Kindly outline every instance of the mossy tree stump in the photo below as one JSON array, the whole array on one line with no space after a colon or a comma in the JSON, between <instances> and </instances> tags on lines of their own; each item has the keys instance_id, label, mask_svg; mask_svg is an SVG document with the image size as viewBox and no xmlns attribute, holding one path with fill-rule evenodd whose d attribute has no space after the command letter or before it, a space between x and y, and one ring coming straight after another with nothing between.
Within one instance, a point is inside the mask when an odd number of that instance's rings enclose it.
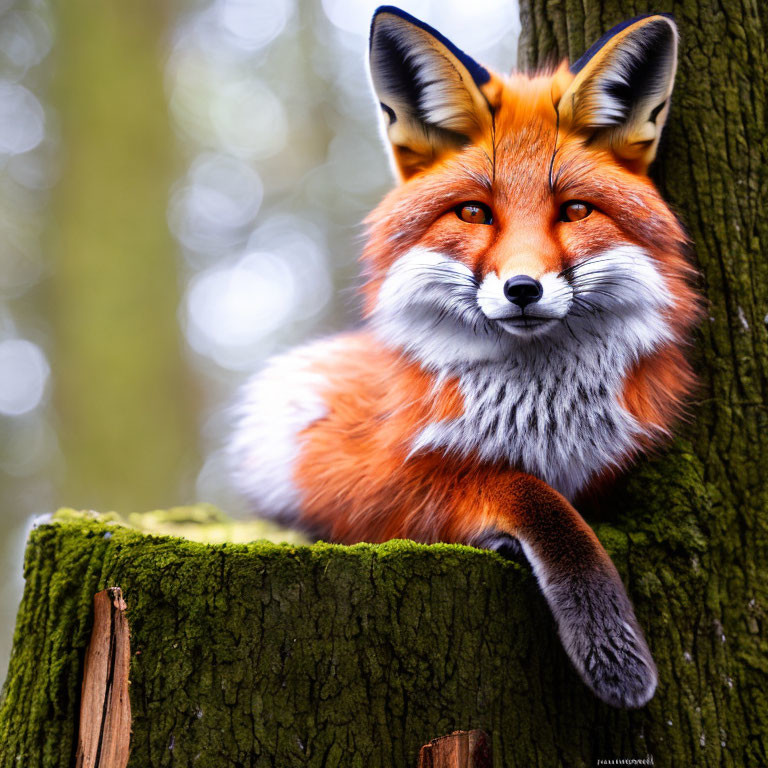
<instances>
[{"instance_id":1,"label":"mossy tree stump","mask_svg":"<svg viewBox=\"0 0 768 768\"><path fill-rule=\"evenodd\" d=\"M213 545L145 533L104 519L70 515L32 531L25 564L26 584L0 716L0 768L74 766L85 652L91 637L94 594L117 584L121 586L131 635L130 696L133 725L130 765L139 768L191 765L207 768L326 766L370 768L416 768L420 746L454 730L479 728L488 733L494 768L535 765L573 768L593 766L598 758L654 756L655 766L746 765L763 735L734 727L726 708L747 681L749 660L734 660L726 673L720 665L727 644L709 630L715 620L705 572L694 560L706 561L709 547L683 512L699 491L696 476L647 488L661 509L654 534L600 525L597 530L627 581L660 669L659 693L644 711L617 711L598 702L577 678L559 644L551 618L529 573L491 553L453 545L424 546L402 541L379 545L281 545L265 542Z\"/></svg>"}]
</instances>

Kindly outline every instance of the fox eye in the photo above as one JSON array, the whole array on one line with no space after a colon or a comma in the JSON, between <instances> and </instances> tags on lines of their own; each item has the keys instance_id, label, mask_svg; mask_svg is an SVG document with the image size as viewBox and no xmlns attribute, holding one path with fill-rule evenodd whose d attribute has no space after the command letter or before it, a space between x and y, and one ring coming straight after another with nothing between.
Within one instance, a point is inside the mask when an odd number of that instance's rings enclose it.
<instances>
[{"instance_id":1,"label":"fox eye","mask_svg":"<svg viewBox=\"0 0 768 768\"><path fill-rule=\"evenodd\" d=\"M593 210L593 206L585 202L577 200L572 200L563 204L560 209L560 221L569 222L575 222L583 219L590 215Z\"/></svg>"},{"instance_id":2,"label":"fox eye","mask_svg":"<svg viewBox=\"0 0 768 768\"><path fill-rule=\"evenodd\" d=\"M464 222L475 224L492 224L493 220L490 208L486 205L480 202L470 201L458 205L455 209L457 216Z\"/></svg>"}]
</instances>

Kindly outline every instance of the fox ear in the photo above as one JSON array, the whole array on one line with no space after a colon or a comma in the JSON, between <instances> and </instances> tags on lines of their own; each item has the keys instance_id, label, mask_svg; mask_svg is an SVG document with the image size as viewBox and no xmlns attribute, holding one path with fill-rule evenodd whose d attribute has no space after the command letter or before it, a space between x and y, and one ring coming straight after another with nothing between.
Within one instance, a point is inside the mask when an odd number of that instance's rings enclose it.
<instances>
[{"instance_id":1,"label":"fox ear","mask_svg":"<svg viewBox=\"0 0 768 768\"><path fill-rule=\"evenodd\" d=\"M636 162L638 169L644 172L655 157L661 132L668 113L677 63L677 28L670 16L658 14L639 17L614 27L587 51L570 69L575 77L559 101L558 108L561 127L589 134L591 140L606 144L621 158Z\"/></svg>"},{"instance_id":2,"label":"fox ear","mask_svg":"<svg viewBox=\"0 0 768 768\"><path fill-rule=\"evenodd\" d=\"M442 155L465 144L491 122L490 107L480 88L491 79L490 73L470 58L434 29L397 8L382 5L375 13L371 25L369 56L371 79L382 110L397 170L404 179L429 166Z\"/></svg>"}]
</instances>

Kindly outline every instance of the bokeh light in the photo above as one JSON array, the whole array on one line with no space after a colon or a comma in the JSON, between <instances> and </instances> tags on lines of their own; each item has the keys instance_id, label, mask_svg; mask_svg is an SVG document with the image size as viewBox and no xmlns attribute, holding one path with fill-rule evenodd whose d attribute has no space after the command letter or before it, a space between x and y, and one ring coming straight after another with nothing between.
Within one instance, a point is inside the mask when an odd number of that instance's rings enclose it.
<instances>
[{"instance_id":1,"label":"bokeh light","mask_svg":"<svg viewBox=\"0 0 768 768\"><path fill-rule=\"evenodd\" d=\"M57 447L56 435L46 415L38 409L3 421L3 438L0 442L0 470L14 478L30 478L45 470L55 454Z\"/></svg>"},{"instance_id":2,"label":"bokeh light","mask_svg":"<svg viewBox=\"0 0 768 768\"><path fill-rule=\"evenodd\" d=\"M256 251L243 256L230 266L216 267L196 275L190 285L187 301L189 323L187 327L188 338L192 347L202 354L208 355L226 368L240 368L253 362L250 353L289 319L293 307L295 279L287 264L274 254Z\"/></svg>"},{"instance_id":3,"label":"bokeh light","mask_svg":"<svg viewBox=\"0 0 768 768\"><path fill-rule=\"evenodd\" d=\"M0 342L0 413L7 415L21 415L39 406L42 401L49 373L49 368L44 355L38 346L28 341L20 339L8 339Z\"/></svg>"},{"instance_id":4,"label":"bokeh light","mask_svg":"<svg viewBox=\"0 0 768 768\"><path fill-rule=\"evenodd\" d=\"M261 48L271 42L280 34L292 12L293 3L288 0L272 0L268 3L249 0L219 0L211 6L211 11L221 30L229 35L229 41L232 46L251 51Z\"/></svg>"},{"instance_id":5,"label":"bokeh light","mask_svg":"<svg viewBox=\"0 0 768 768\"><path fill-rule=\"evenodd\" d=\"M264 83L254 78L231 82L216 91L210 107L211 122L219 145L225 147L233 154L247 158L260 159L275 155L286 146L287 121L282 103Z\"/></svg>"},{"instance_id":6,"label":"bokeh light","mask_svg":"<svg viewBox=\"0 0 768 768\"><path fill-rule=\"evenodd\" d=\"M12 8L3 15L0 27L0 51L5 59L7 71L18 79L29 69L37 65L48 55L52 42L52 30L47 20L46 9L43 3L34 8Z\"/></svg>"},{"instance_id":7,"label":"bokeh light","mask_svg":"<svg viewBox=\"0 0 768 768\"><path fill-rule=\"evenodd\" d=\"M23 580L23 543L33 515L49 511L53 505L54 465L58 447L49 401L50 377L45 324L40 315L39 286L46 274L41 235L44 226L47 195L56 171L52 158L56 149L44 100L48 56L53 40L53 28L46 0L0 0L0 499L0 683L5 673L15 612Z\"/></svg>"},{"instance_id":8,"label":"bokeh light","mask_svg":"<svg viewBox=\"0 0 768 768\"><path fill-rule=\"evenodd\" d=\"M35 148L42 141L44 134L44 113L40 104L33 94L22 85L6 81L0 81L0 154L14 155L23 153Z\"/></svg>"},{"instance_id":9,"label":"bokeh light","mask_svg":"<svg viewBox=\"0 0 768 768\"><path fill-rule=\"evenodd\" d=\"M202 266L207 260L217 260L246 239L261 205L263 197L263 185L256 171L248 164L231 156L214 153L202 153L192 163L185 180L173 193L169 207L169 222L172 230L187 252L192 266Z\"/></svg>"},{"instance_id":10,"label":"bokeh light","mask_svg":"<svg viewBox=\"0 0 768 768\"><path fill-rule=\"evenodd\" d=\"M365 60L370 19L379 2L355 0L255 3L242 0L211 0L179 20L167 66L169 100L179 138L189 157L189 169L174 190L169 205L169 221L185 259L187 286L179 314L193 360L208 397L202 437L208 455L196 481L198 496L235 512L241 509L229 490L222 448L230 427L227 411L238 386L272 354L324 332L338 330L357 319L357 303L350 289L356 281L362 219L393 182L380 136L378 110L370 90ZM429 21L482 61L511 70L519 21L516 4L507 0L479 0L471 5L453 0L405 0L403 9Z\"/></svg>"}]
</instances>

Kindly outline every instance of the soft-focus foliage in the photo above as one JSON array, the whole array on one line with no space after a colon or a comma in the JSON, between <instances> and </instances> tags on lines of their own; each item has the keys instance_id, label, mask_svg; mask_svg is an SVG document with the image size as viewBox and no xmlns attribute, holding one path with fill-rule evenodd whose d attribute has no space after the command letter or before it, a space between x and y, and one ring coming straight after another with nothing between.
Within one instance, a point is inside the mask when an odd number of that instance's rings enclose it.
<instances>
[{"instance_id":1,"label":"soft-focus foliage","mask_svg":"<svg viewBox=\"0 0 768 768\"><path fill-rule=\"evenodd\" d=\"M46 3L29 0L0 0L0 679L4 676L16 607L22 589L21 553L30 515L52 506L54 497L52 484L57 442L49 407L50 388L49 331L38 288L47 270L41 239L47 193L54 179L56 164L55 125L44 104L47 69L46 62L54 37L51 13Z\"/></svg>"},{"instance_id":2,"label":"soft-focus foliage","mask_svg":"<svg viewBox=\"0 0 768 768\"><path fill-rule=\"evenodd\" d=\"M157 191L167 197L167 225L176 242L181 303L177 313L195 383L200 454L204 456L195 477L173 477L180 504L198 499L219 504L231 512L245 511L227 487L221 447L228 428L226 408L240 382L269 355L311 337L353 324L358 316L355 294L362 219L392 183L378 128L378 111L369 91L365 61L368 26L376 2L353 0L202 0L178 5L145 19L147 24L168 23L164 92L183 165L171 190L164 188L167 162L158 162ZM4 672L12 618L20 592L21 545L31 517L61 504L86 502L61 496L61 488L87 501L90 488L78 488L67 468L68 452L83 452L57 385L66 380L68 391L77 386L77 372L56 345L63 332L51 308L50 295L66 290L50 250L51 206L59 217L69 210L55 195L66 188L72 152L88 152L88 142L60 140L55 104L68 102L60 83L50 95L48 86L71 51L58 49L92 33L71 3L50 4L42 0L0 0L0 465L0 678ZM514 64L518 28L517 5L509 0L405 0L399 5L433 24L482 61L505 71ZM153 107L134 86L106 96L138 119ZM125 467L125 482L100 506L122 506L142 484L142 467ZM137 403L96 402L99 392L89 393L93 412L115 412L114 424L103 424L104 432L122 428L118 412L135 408ZM148 220L157 215L153 198L128 187L121 192L134 206L146 204ZM103 461L120 438L92 449L94 462ZM97 137L98 148L109 163L110 136ZM138 349L161 341L147 334L135 340ZM119 22L120 3L107 0L113 17ZM109 351L133 359L132 346ZM77 344L86 331L78 329L66 344ZM58 425L68 425L59 450ZM154 469L174 474L176 464ZM96 187L87 191L98 200L103 193ZM146 273L148 287L159 277Z\"/></svg>"}]
</instances>

